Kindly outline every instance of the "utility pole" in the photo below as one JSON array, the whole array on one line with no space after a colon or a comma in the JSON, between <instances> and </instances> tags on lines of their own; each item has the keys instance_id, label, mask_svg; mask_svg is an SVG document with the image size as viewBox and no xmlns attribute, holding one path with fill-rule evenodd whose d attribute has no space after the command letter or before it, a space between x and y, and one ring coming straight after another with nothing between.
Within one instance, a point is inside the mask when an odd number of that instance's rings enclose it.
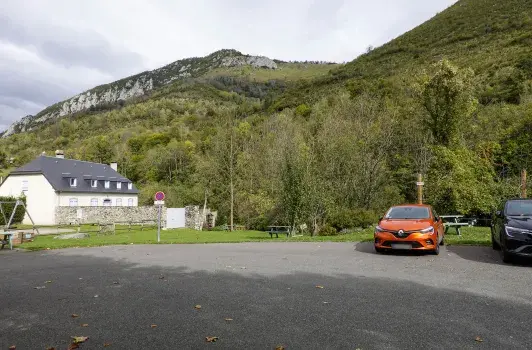
<instances>
[{"instance_id":1,"label":"utility pole","mask_svg":"<svg viewBox=\"0 0 532 350\"><path fill-rule=\"evenodd\" d=\"M523 169L521 173L521 189L520 194L521 198L527 198L527 189L526 187L527 183L526 181L527 173L526 169Z\"/></svg>"},{"instance_id":2,"label":"utility pole","mask_svg":"<svg viewBox=\"0 0 532 350\"><path fill-rule=\"evenodd\" d=\"M423 177L421 173L419 173L417 179L416 186L417 184L417 203L419 204L423 204L423 187L424 183L423 181Z\"/></svg>"}]
</instances>

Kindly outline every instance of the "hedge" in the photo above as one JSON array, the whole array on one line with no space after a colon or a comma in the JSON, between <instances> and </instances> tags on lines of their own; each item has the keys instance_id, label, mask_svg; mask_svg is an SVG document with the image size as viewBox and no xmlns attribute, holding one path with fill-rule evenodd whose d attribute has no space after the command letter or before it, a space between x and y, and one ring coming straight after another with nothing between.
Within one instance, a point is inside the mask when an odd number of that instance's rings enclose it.
<instances>
[{"instance_id":1,"label":"hedge","mask_svg":"<svg viewBox=\"0 0 532 350\"><path fill-rule=\"evenodd\" d=\"M7 220L9 220L15 206L15 202L17 201L16 197L6 197L0 196L0 202L13 202L11 203L2 203L1 205ZM25 215L25 211L23 206L18 206L13 219L12 224L21 223ZM0 214L0 225L6 225L3 215ZM22 197L17 200L20 200L26 204L26 197Z\"/></svg>"}]
</instances>

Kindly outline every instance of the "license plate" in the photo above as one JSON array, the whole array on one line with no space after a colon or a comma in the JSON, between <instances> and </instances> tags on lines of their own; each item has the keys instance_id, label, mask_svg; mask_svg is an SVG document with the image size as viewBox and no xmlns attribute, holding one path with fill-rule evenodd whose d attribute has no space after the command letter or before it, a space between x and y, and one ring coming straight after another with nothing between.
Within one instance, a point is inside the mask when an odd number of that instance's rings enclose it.
<instances>
[{"instance_id":1,"label":"license plate","mask_svg":"<svg viewBox=\"0 0 532 350\"><path fill-rule=\"evenodd\" d=\"M411 244L392 244L392 249L410 250L412 249L412 248Z\"/></svg>"}]
</instances>

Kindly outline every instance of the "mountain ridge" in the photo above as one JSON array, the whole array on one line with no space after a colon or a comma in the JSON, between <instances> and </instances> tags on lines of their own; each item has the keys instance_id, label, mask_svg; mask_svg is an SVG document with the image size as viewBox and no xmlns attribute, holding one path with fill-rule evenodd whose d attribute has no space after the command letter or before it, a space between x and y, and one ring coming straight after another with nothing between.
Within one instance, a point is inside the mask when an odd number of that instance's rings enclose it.
<instances>
[{"instance_id":1,"label":"mountain ridge","mask_svg":"<svg viewBox=\"0 0 532 350\"><path fill-rule=\"evenodd\" d=\"M150 71L146 71L106 84L100 85L80 93L72 97L49 106L35 115L28 115L10 125L1 137L6 137L16 133L30 131L37 126L57 118L83 111L106 104L116 103L144 95L156 89L170 84L176 80L199 77L215 69L222 67L237 67L248 66L258 69L278 69L277 61L264 56L247 55L233 49L223 49L214 52L204 57L194 57L178 60L159 68Z\"/></svg>"}]
</instances>

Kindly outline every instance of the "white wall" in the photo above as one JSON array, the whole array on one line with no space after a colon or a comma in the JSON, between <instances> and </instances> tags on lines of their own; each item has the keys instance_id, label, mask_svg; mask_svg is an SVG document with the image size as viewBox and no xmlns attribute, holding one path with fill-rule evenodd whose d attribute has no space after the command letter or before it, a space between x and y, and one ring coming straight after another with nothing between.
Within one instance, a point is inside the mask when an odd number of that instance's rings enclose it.
<instances>
[{"instance_id":1,"label":"white wall","mask_svg":"<svg viewBox=\"0 0 532 350\"><path fill-rule=\"evenodd\" d=\"M133 199L133 206L138 206L138 196L135 194L114 194L92 193L87 193L63 192L59 194L59 206L70 206L70 201L73 197L77 199L77 206L84 207L91 206L91 199L98 199L98 206L103 206L104 199L111 199L111 206L116 206L116 199L121 198L122 200L122 206L128 206L128 199Z\"/></svg>"},{"instance_id":2,"label":"white wall","mask_svg":"<svg viewBox=\"0 0 532 350\"><path fill-rule=\"evenodd\" d=\"M55 224L55 209L57 205L57 195L53 188L43 175L38 174L34 175L12 175L8 177L0 187L0 196L11 196L18 197L22 194L23 181L27 181L27 191L25 191L27 207L29 213L36 225L51 225ZM23 222L25 224L32 224L26 213Z\"/></svg>"}]
</instances>

